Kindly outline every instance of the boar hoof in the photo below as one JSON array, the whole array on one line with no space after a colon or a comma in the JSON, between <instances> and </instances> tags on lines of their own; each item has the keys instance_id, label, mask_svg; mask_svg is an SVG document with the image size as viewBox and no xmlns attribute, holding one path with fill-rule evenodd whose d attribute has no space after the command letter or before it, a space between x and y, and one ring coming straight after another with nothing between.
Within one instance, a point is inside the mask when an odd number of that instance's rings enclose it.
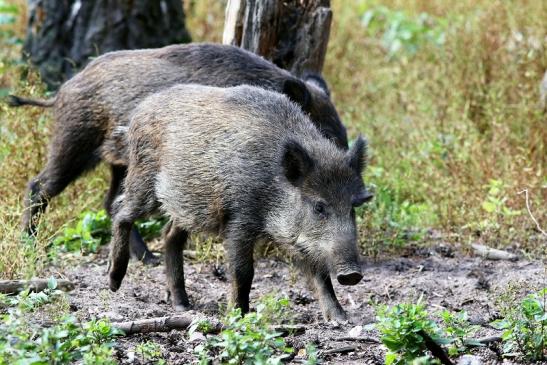
<instances>
[{"instance_id":1,"label":"boar hoof","mask_svg":"<svg viewBox=\"0 0 547 365\"><path fill-rule=\"evenodd\" d=\"M341 323L347 321L347 316L346 312L342 309L338 308L327 308L324 313L325 314L324 316L326 321L335 321Z\"/></svg>"},{"instance_id":2,"label":"boar hoof","mask_svg":"<svg viewBox=\"0 0 547 365\"><path fill-rule=\"evenodd\" d=\"M116 274L111 272L110 275L109 282L109 286L111 291L116 292L120 287L122 282L122 278L118 278L118 274L117 276Z\"/></svg>"}]
</instances>

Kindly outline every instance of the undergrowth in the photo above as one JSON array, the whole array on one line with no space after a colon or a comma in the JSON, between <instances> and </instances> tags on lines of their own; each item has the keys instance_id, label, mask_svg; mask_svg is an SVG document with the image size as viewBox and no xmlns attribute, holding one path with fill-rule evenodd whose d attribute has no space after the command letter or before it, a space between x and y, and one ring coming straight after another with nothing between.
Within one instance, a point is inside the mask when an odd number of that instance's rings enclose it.
<instances>
[{"instance_id":1,"label":"undergrowth","mask_svg":"<svg viewBox=\"0 0 547 365\"><path fill-rule=\"evenodd\" d=\"M280 298L273 293L262 298L255 311L242 315L240 309L233 309L229 312L224 320L225 327L218 336L211 336L202 344L194 348L200 359L200 364L206 365L212 362L226 364L239 364L280 365L294 351L286 345L281 333L271 329L271 325L280 324L288 319L287 312L289 302L288 298ZM207 323L197 322L190 329L190 335L196 331L207 331ZM310 363L316 361L310 347Z\"/></svg>"},{"instance_id":2,"label":"undergrowth","mask_svg":"<svg viewBox=\"0 0 547 365\"><path fill-rule=\"evenodd\" d=\"M385 364L440 364L439 359L433 356L432 347L426 343L428 337L440 347L446 347L448 356L454 357L469 352L473 348L485 346L486 345L474 337L480 326L471 324L465 311L455 312L445 310L433 316L428 313L425 305L420 297L417 303L402 303L392 306L381 305L376 308L377 320L375 326L381 334L381 340L388 350L385 356ZM509 358L518 358L528 362L544 361L547 357L547 287L537 291L531 293L519 300L514 297L515 293L510 290L500 296L499 300L501 319L493 321L490 325L503 331L502 338L502 355Z\"/></svg>"},{"instance_id":3,"label":"undergrowth","mask_svg":"<svg viewBox=\"0 0 547 365\"><path fill-rule=\"evenodd\" d=\"M39 293L22 292L15 297L1 296L0 301L2 308L2 323L0 327L0 365L23 364L43 365L41 364L71 364L78 361L87 365L95 364L112 365L118 363L114 360L113 353L114 338L120 333L105 320L93 320L80 324L74 316L67 315L58 309L58 305L54 307L53 325L44 326L34 319L31 313L47 305L56 305L56 301L62 301L64 294L56 289L56 282L53 278L48 281L48 289Z\"/></svg>"}]
</instances>

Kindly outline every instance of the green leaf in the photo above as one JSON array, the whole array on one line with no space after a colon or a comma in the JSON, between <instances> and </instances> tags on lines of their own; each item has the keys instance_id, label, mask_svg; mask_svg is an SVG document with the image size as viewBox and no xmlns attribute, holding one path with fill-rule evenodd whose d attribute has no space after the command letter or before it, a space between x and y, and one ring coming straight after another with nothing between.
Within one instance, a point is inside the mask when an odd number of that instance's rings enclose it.
<instances>
[{"instance_id":1,"label":"green leaf","mask_svg":"<svg viewBox=\"0 0 547 365\"><path fill-rule=\"evenodd\" d=\"M48 285L48 289L53 290L55 290L57 287L57 281L52 275L48 280L47 287Z\"/></svg>"}]
</instances>

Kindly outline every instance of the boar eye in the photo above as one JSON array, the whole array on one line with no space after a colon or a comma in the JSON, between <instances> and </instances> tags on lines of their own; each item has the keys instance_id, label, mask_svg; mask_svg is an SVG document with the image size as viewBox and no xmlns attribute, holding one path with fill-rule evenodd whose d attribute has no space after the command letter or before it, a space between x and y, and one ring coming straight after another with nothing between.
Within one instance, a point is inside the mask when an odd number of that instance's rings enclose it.
<instances>
[{"instance_id":1,"label":"boar eye","mask_svg":"<svg viewBox=\"0 0 547 365\"><path fill-rule=\"evenodd\" d=\"M323 218L327 217L326 216L326 205L322 202L316 202L314 205L314 213Z\"/></svg>"}]
</instances>

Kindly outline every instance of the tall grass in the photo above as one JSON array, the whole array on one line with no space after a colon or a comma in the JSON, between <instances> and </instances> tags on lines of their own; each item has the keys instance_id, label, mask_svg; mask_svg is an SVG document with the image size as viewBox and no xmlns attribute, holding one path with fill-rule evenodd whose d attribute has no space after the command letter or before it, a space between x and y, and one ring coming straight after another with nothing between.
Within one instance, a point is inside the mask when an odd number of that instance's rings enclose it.
<instances>
[{"instance_id":1,"label":"tall grass","mask_svg":"<svg viewBox=\"0 0 547 365\"><path fill-rule=\"evenodd\" d=\"M513 246L545 255L545 239L538 234L525 208L524 196L517 193L528 188L532 211L543 227L547 226L547 177L547 120L538 107L538 85L547 66L547 5L542 1L510 1L466 0L458 2L432 1L336 1L332 3L334 16L324 74L331 87L333 97L352 138L361 133L370 138L371 158L365 181L375 186L376 198L370 206L360 211L362 243L366 253L372 254L413 239L427 240L426 230L435 231L447 240L465 242L479 240L494 246ZM108 175L104 166L80 179L53 201L42 221L38 240L30 243L20 239L19 226L25 183L44 166L52 123L50 112L35 108L11 109L0 103L0 271L3 277L30 276L42 270L49 261L46 247L65 224L76 219L82 211L100 209ZM25 30L26 1L10 0L19 10L15 23L0 25L0 93L12 92L27 95L44 95L44 90L35 72L19 59ZM188 26L195 41L221 41L225 4L214 0L185 2ZM376 16L367 22L365 14Z\"/></svg>"},{"instance_id":2,"label":"tall grass","mask_svg":"<svg viewBox=\"0 0 547 365\"><path fill-rule=\"evenodd\" d=\"M378 2L334 2L335 19L324 72L333 87L333 96L345 122L354 136L359 130L370 138L372 149L371 168L366 175L377 187L377 198L373 208L364 216L364 240L371 236L385 243L385 232L399 233L402 225L429 227L456 234L458 239L464 241L481 239L490 244L504 246L511 244L528 249L545 248L545 240L533 229L534 225L525 208L524 196L517 193L528 188L535 216L546 226L547 168L547 118L538 108L538 85L547 66L547 5L541 1L512 2L508 1L474 1L448 2L440 1L381 1L382 5L393 11L401 12L406 20L418 19L423 12L429 15L430 28L441 27L444 33L444 44L440 45L415 37L419 49L413 54L402 51L392 58L382 41L382 31L371 32L363 27L363 14L378 7ZM486 203L490 198L498 201L498 207L493 211ZM422 31L407 25L409 33ZM491 191L492 184L499 186L499 193Z\"/></svg>"}]
</instances>

